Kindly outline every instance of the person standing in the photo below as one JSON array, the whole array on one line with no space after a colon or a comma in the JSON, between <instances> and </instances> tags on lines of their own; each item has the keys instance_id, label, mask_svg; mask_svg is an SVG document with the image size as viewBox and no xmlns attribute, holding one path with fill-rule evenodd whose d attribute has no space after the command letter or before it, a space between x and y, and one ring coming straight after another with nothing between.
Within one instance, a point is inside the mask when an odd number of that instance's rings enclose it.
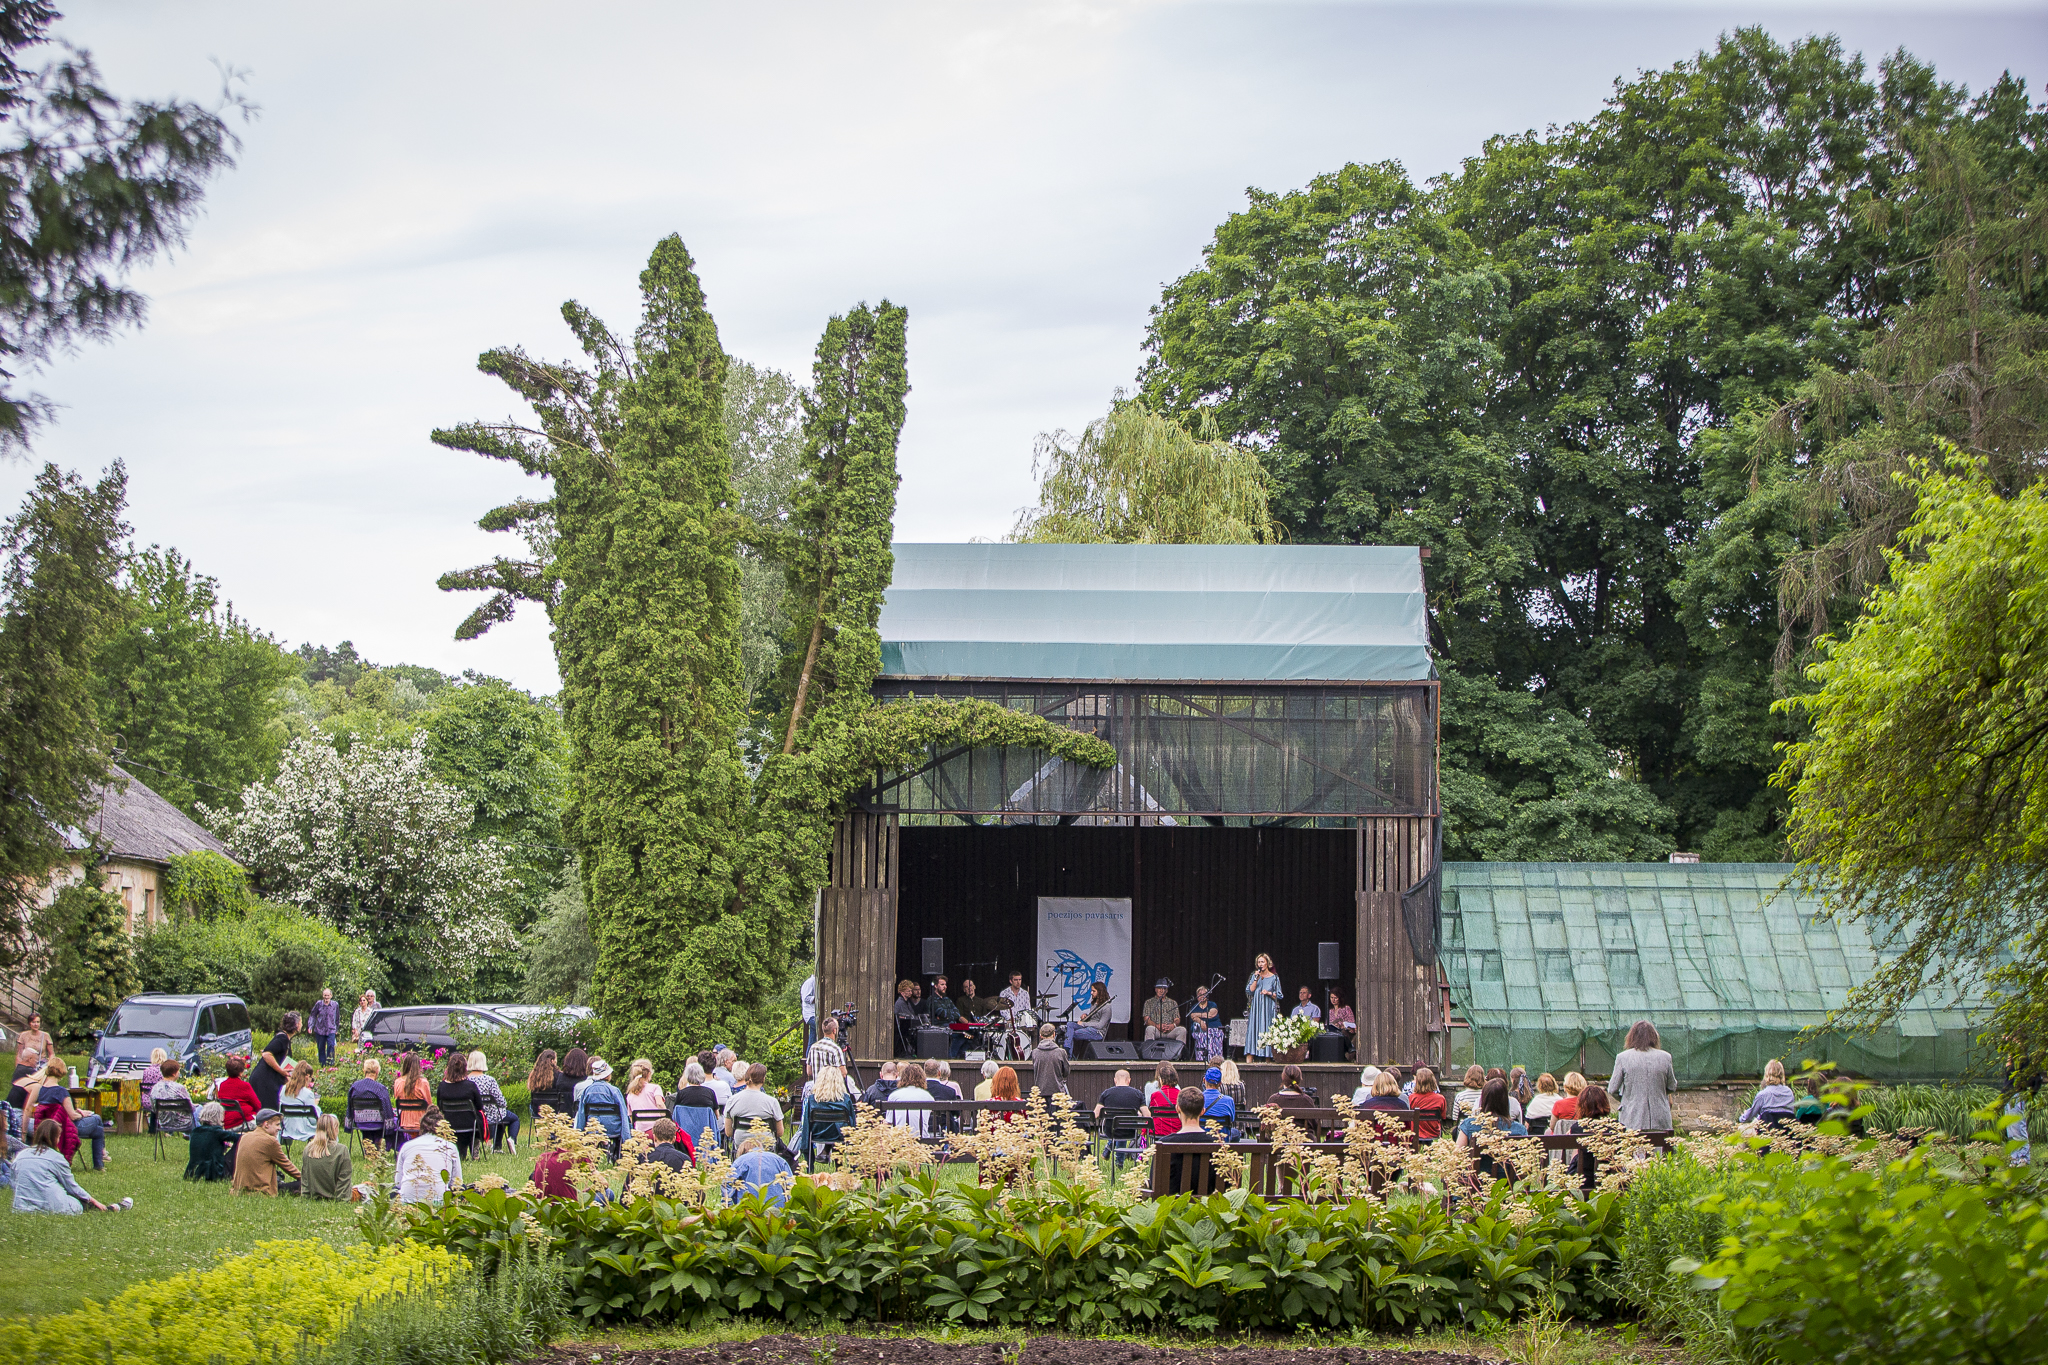
<instances>
[{"instance_id":1,"label":"person standing","mask_svg":"<svg viewBox=\"0 0 2048 1365\"><path fill-rule=\"evenodd\" d=\"M350 1016L350 1039L360 1047L363 1043L363 1031L370 1017L379 1008L375 991L367 989L361 993L357 1006Z\"/></svg>"},{"instance_id":2,"label":"person standing","mask_svg":"<svg viewBox=\"0 0 2048 1365\"><path fill-rule=\"evenodd\" d=\"M301 1029L301 1019L296 1011L286 1011L280 1022L280 1027L254 1060L253 1071L249 1079L262 1107L274 1109L278 1106L284 1084L289 1077L291 1066L291 1040Z\"/></svg>"},{"instance_id":3,"label":"person standing","mask_svg":"<svg viewBox=\"0 0 2048 1365\"><path fill-rule=\"evenodd\" d=\"M318 1067L325 1068L334 1065L339 1022L338 1005L331 988L323 988L320 1000L314 1003L308 1027L316 1042Z\"/></svg>"},{"instance_id":4,"label":"person standing","mask_svg":"<svg viewBox=\"0 0 2048 1365\"><path fill-rule=\"evenodd\" d=\"M817 1039L806 1052L806 1066L808 1074L814 1078L827 1067L834 1067L844 1071L846 1067L846 1055L839 1042L839 1024L837 1019L828 1016L821 1023Z\"/></svg>"},{"instance_id":5,"label":"person standing","mask_svg":"<svg viewBox=\"0 0 2048 1365\"><path fill-rule=\"evenodd\" d=\"M50 1055L53 1045L50 1037L43 1029L40 1013L31 1013L24 1028L17 1034L16 1066L33 1064Z\"/></svg>"},{"instance_id":6,"label":"person standing","mask_svg":"<svg viewBox=\"0 0 2048 1365\"><path fill-rule=\"evenodd\" d=\"M1183 1024L1179 1004L1167 995L1173 984L1167 977L1155 981L1154 995L1143 1004L1142 1014L1145 1027L1144 1036L1146 1041L1168 1038L1178 1041L1185 1047L1189 1038L1188 1028Z\"/></svg>"},{"instance_id":7,"label":"person standing","mask_svg":"<svg viewBox=\"0 0 2048 1365\"><path fill-rule=\"evenodd\" d=\"M819 1032L819 1014L817 998L818 984L815 971L806 977L800 988L800 1005L804 1027L806 1053L817 1039Z\"/></svg>"},{"instance_id":8,"label":"person standing","mask_svg":"<svg viewBox=\"0 0 2048 1365\"><path fill-rule=\"evenodd\" d=\"M1615 1115L1623 1127L1636 1131L1670 1131L1673 1125L1669 1096L1678 1089L1672 1056L1661 1048L1658 1032L1648 1020L1638 1020L1627 1033L1625 1050L1616 1058L1607 1093L1617 1104Z\"/></svg>"},{"instance_id":9,"label":"person standing","mask_svg":"<svg viewBox=\"0 0 2048 1365\"><path fill-rule=\"evenodd\" d=\"M1068 1093L1069 1057L1055 1039L1054 1024L1046 1023L1040 1026L1039 1040L1032 1053L1033 1086L1048 1099L1055 1093Z\"/></svg>"},{"instance_id":10,"label":"person standing","mask_svg":"<svg viewBox=\"0 0 2048 1365\"><path fill-rule=\"evenodd\" d=\"M1270 1059L1271 1053L1260 1040L1277 1019L1281 1002L1283 998L1281 984L1269 955L1262 953L1255 959L1255 969L1246 985L1247 1007L1247 1032L1245 1042L1246 1058Z\"/></svg>"}]
</instances>

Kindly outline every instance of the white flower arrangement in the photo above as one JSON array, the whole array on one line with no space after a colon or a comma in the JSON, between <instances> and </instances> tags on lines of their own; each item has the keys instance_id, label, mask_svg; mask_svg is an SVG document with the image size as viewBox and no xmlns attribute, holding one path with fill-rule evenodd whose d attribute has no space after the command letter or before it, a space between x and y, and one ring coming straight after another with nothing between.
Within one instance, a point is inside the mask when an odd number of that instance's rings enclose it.
<instances>
[{"instance_id":1,"label":"white flower arrangement","mask_svg":"<svg viewBox=\"0 0 2048 1365\"><path fill-rule=\"evenodd\" d=\"M1285 1052L1304 1046L1322 1031L1319 1022L1303 1017L1288 1016L1277 1019L1260 1037L1260 1047L1267 1052Z\"/></svg>"}]
</instances>

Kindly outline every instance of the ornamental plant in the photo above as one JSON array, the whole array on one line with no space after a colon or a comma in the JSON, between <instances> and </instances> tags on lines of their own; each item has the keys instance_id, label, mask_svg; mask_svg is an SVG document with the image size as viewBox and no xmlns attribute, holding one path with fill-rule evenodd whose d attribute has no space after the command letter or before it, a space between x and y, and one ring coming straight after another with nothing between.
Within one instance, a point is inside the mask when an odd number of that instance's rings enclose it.
<instances>
[{"instance_id":1,"label":"ornamental plant","mask_svg":"<svg viewBox=\"0 0 2048 1365\"><path fill-rule=\"evenodd\" d=\"M1306 1046L1309 1041L1321 1033L1321 1024L1306 1018L1286 1016L1277 1019L1260 1037L1260 1046L1270 1051L1283 1052Z\"/></svg>"}]
</instances>

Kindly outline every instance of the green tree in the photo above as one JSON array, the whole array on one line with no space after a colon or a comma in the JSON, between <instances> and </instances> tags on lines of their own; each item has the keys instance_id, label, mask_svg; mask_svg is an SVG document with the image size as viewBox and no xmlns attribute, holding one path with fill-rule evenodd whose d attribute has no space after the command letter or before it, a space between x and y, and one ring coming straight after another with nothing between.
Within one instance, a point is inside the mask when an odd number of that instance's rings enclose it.
<instances>
[{"instance_id":1,"label":"green tree","mask_svg":"<svg viewBox=\"0 0 2048 1365\"><path fill-rule=\"evenodd\" d=\"M528 938L528 964L521 999L534 1004L562 1003L580 1005L589 1004L592 977L597 965L597 945L591 933L580 877L572 877L547 899L541 918L534 924Z\"/></svg>"},{"instance_id":2,"label":"green tree","mask_svg":"<svg viewBox=\"0 0 2048 1365\"><path fill-rule=\"evenodd\" d=\"M271 637L253 628L219 598L217 580L193 572L191 561L153 546L128 558L123 619L100 652L95 671L95 694L101 727L118 737L124 762L142 772L151 788L190 815L203 795L216 803L274 768L282 740L277 721L284 703L279 689L297 670Z\"/></svg>"},{"instance_id":3,"label":"green tree","mask_svg":"<svg viewBox=\"0 0 2048 1365\"><path fill-rule=\"evenodd\" d=\"M789 625L783 614L786 583L782 564L777 557L790 510L788 502L800 476L803 447L803 396L800 384L789 374L729 357L725 395L725 419L733 465L733 486L736 505L746 519L741 545L742 678L750 714L766 700L782 661L782 638Z\"/></svg>"},{"instance_id":4,"label":"green tree","mask_svg":"<svg viewBox=\"0 0 2048 1365\"><path fill-rule=\"evenodd\" d=\"M457 634L473 636L532 600L550 610L575 780L565 826L579 857L598 960L591 991L611 1049L672 1064L713 1035L767 1042L766 1006L806 948L812 894L823 881L831 824L878 767L904 762L934 741L1032 744L1102 766L1114 760L1101 742L992 706L878 708L868 693L880 656L873 623L888 576L887 546L904 391L901 309L860 310L828 326L806 415L805 483L792 500L791 593L814 679L781 727L798 741L750 778L740 745L749 718L741 668L740 541L749 531L735 509L722 389L727 364L686 248L673 236L658 244L641 279L643 320L628 344L574 302L562 310L593 368L538 361L515 349L486 352L478 368L503 380L535 410L537 423L477 423L433 433L433 440L552 479L552 497L499 507L480 524L529 535L546 525L549 560L500 561L441 579L443 588L493 593Z\"/></svg>"},{"instance_id":5,"label":"green tree","mask_svg":"<svg viewBox=\"0 0 2048 1365\"><path fill-rule=\"evenodd\" d=\"M1077 440L1062 432L1041 434L1034 456L1034 476L1040 480L1038 506L1021 512L1009 540L1067 543L1254 544L1273 540L1266 476L1256 453L1196 434L1174 418L1154 413L1142 399L1128 399L1119 391L1106 417L1089 423ZM1205 433L1214 426L1207 411L1200 414Z\"/></svg>"},{"instance_id":6,"label":"green tree","mask_svg":"<svg viewBox=\"0 0 2048 1365\"><path fill-rule=\"evenodd\" d=\"M39 0L8 0L0 9L0 209L0 356L8 357L0 381L142 319L146 301L119 280L120 272L147 262L182 241L208 178L232 163L236 142L219 111L184 102L121 101L104 87L89 54L76 49L38 69L23 66L24 53L45 43L57 9ZM20 450L53 409L42 396L0 382L0 448Z\"/></svg>"},{"instance_id":7,"label":"green tree","mask_svg":"<svg viewBox=\"0 0 2048 1365\"><path fill-rule=\"evenodd\" d=\"M116 1005L140 988L121 902L113 893L75 882L62 888L38 917L39 934L50 946L50 956L40 978L40 1005L48 1030L67 1049L89 1047L91 1031L107 1021Z\"/></svg>"},{"instance_id":8,"label":"green tree","mask_svg":"<svg viewBox=\"0 0 2048 1365\"><path fill-rule=\"evenodd\" d=\"M567 791L568 750L560 714L551 703L494 678L477 677L435 692L420 718L435 776L463 791L476 803L472 834L494 838L505 845L519 890L511 917L515 929L524 930L560 882L569 859L561 819Z\"/></svg>"},{"instance_id":9,"label":"green tree","mask_svg":"<svg viewBox=\"0 0 2048 1365\"><path fill-rule=\"evenodd\" d=\"M109 741L100 728L92 699L94 661L120 614L120 545L128 529L122 522L126 473L118 461L94 487L49 465L40 473L19 514L0 527L5 562L0 584L0 826L0 969L33 966L35 940L27 931L34 899L52 872L73 857L60 830L87 828L98 803L94 789L108 774Z\"/></svg>"},{"instance_id":10,"label":"green tree","mask_svg":"<svg viewBox=\"0 0 2048 1365\"><path fill-rule=\"evenodd\" d=\"M163 901L167 919L183 918L206 920L243 915L252 900L245 871L231 859L211 850L203 849L191 853L172 856L168 863L163 886Z\"/></svg>"},{"instance_id":11,"label":"green tree","mask_svg":"<svg viewBox=\"0 0 2048 1365\"><path fill-rule=\"evenodd\" d=\"M1925 986L1956 987L1972 973L2000 968L2006 1026L2030 1029L2012 1044L2039 1064L2048 1061L2048 1035L2031 1003L2048 995L2048 485L2037 483L2008 498L1976 461L1954 456L1944 470L1924 467L1912 477L1915 515L1897 545L1886 550L1888 578L1847 633L1818 641L1814 691L1781 703L1810 721L1812 737L1790 747L1775 780L1791 793L1790 835L1806 885L1841 916L1869 921L1885 960L1852 994L1844 1018L1853 1023L1882 1022Z\"/></svg>"}]
</instances>

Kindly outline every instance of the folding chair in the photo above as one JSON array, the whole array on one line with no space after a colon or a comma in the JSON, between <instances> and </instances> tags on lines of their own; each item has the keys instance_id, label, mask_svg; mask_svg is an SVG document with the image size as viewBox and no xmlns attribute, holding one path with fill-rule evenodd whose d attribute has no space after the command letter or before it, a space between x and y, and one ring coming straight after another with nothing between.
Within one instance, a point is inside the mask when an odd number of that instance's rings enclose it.
<instances>
[{"instance_id":1,"label":"folding chair","mask_svg":"<svg viewBox=\"0 0 2048 1365\"><path fill-rule=\"evenodd\" d=\"M678 1104L673 1107L670 1115L680 1131L689 1135L693 1148L702 1151L706 1132L710 1133L712 1143L719 1141L719 1117L716 1109L708 1106L687 1106Z\"/></svg>"},{"instance_id":2,"label":"folding chair","mask_svg":"<svg viewBox=\"0 0 2048 1365\"><path fill-rule=\"evenodd\" d=\"M444 1119L455 1136L461 1153L466 1158L475 1150L478 1135L482 1128L480 1110L476 1104L465 1098L452 1098L441 1101L440 1108Z\"/></svg>"},{"instance_id":3,"label":"folding chair","mask_svg":"<svg viewBox=\"0 0 2048 1365\"><path fill-rule=\"evenodd\" d=\"M350 1106L344 1117L345 1125L353 1135L358 1154L362 1154L366 1142L382 1145L388 1145L383 1107L374 1100Z\"/></svg>"},{"instance_id":4,"label":"folding chair","mask_svg":"<svg viewBox=\"0 0 2048 1365\"><path fill-rule=\"evenodd\" d=\"M631 1107L628 1112L629 1132L637 1130L642 1123L650 1125L670 1115L664 1110L659 1108L649 1108Z\"/></svg>"},{"instance_id":5,"label":"folding chair","mask_svg":"<svg viewBox=\"0 0 2048 1365\"><path fill-rule=\"evenodd\" d=\"M153 1101L153 1120L151 1132L154 1158L161 1160L165 1152L167 1132L184 1137L189 1146L195 1111L189 1095L167 1097ZM182 1126L166 1129L165 1119L172 1116L182 1116Z\"/></svg>"},{"instance_id":6,"label":"folding chair","mask_svg":"<svg viewBox=\"0 0 2048 1365\"><path fill-rule=\"evenodd\" d=\"M317 1132L318 1122L322 1112L318 1104L290 1103L282 1103L278 1109L279 1116L288 1122L297 1119L311 1123Z\"/></svg>"},{"instance_id":7,"label":"folding chair","mask_svg":"<svg viewBox=\"0 0 2048 1365\"><path fill-rule=\"evenodd\" d=\"M430 1104L425 1098L397 1100L394 1106L398 1119L398 1125L402 1132L408 1130L402 1119L408 1114L414 1115L417 1119L422 1119ZM416 1123L410 1131L417 1131Z\"/></svg>"},{"instance_id":8,"label":"folding chair","mask_svg":"<svg viewBox=\"0 0 2048 1365\"><path fill-rule=\"evenodd\" d=\"M601 1100L583 1105L583 1112L588 1121L596 1124L608 1133L612 1159L617 1160L623 1137L623 1122L619 1105L609 1100ZM621 1123L621 1135L611 1136L609 1126L601 1122L605 1117Z\"/></svg>"},{"instance_id":9,"label":"folding chair","mask_svg":"<svg viewBox=\"0 0 2048 1365\"><path fill-rule=\"evenodd\" d=\"M1133 1111L1106 1110L1101 1119L1101 1133L1114 1166L1119 1161L1132 1159L1142 1154L1143 1149L1137 1139L1150 1128L1150 1117L1146 1114Z\"/></svg>"},{"instance_id":10,"label":"folding chair","mask_svg":"<svg viewBox=\"0 0 2048 1365\"><path fill-rule=\"evenodd\" d=\"M813 1103L802 1139L808 1157L809 1169L814 1173L821 1151L835 1147L843 1138L845 1127L854 1121L855 1111L851 1102L825 1104Z\"/></svg>"}]
</instances>

